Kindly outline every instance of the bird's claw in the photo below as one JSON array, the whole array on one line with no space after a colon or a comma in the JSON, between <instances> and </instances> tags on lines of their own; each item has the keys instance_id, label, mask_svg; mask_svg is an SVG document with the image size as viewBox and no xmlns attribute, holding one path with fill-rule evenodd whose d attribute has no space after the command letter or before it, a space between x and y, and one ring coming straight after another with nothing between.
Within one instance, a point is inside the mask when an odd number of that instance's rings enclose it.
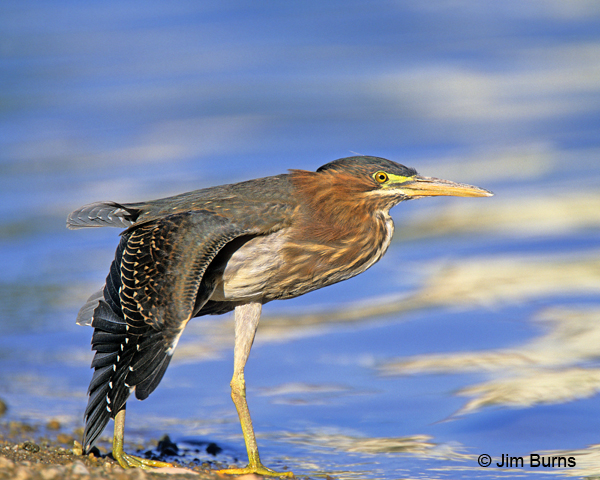
<instances>
[{"instance_id":1,"label":"bird's claw","mask_svg":"<svg viewBox=\"0 0 600 480\"><path fill-rule=\"evenodd\" d=\"M291 471L285 472L278 472L266 467L261 464L252 466L250 465L244 468L232 468L217 470L216 473L230 475L235 475L254 474L263 476L276 477L294 477L294 475Z\"/></svg>"},{"instance_id":2,"label":"bird's claw","mask_svg":"<svg viewBox=\"0 0 600 480\"><path fill-rule=\"evenodd\" d=\"M113 455L122 468L126 469L131 468L137 468L148 469L168 467L174 467L171 463L155 460L142 458L122 452L116 456L113 451Z\"/></svg>"}]
</instances>

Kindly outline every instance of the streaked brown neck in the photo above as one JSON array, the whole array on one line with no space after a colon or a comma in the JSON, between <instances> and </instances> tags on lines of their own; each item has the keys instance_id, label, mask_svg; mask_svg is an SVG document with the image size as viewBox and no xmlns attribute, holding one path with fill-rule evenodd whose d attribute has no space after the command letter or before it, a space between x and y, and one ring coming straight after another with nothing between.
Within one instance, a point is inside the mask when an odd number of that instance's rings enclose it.
<instances>
[{"instance_id":1,"label":"streaked brown neck","mask_svg":"<svg viewBox=\"0 0 600 480\"><path fill-rule=\"evenodd\" d=\"M337 171L315 172L300 170L292 170L292 183L301 202L301 207L299 213L301 223L305 225L303 233L310 237L316 236L322 241L333 242L360 234L374 220L372 207L365 202L364 194L373 188L369 182L359 180L356 176Z\"/></svg>"}]
</instances>

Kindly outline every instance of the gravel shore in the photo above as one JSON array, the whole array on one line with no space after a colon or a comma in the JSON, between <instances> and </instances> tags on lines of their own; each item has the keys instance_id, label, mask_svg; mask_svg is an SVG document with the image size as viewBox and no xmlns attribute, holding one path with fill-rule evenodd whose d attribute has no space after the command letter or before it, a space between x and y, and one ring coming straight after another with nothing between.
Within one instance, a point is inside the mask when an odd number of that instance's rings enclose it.
<instances>
[{"instance_id":1,"label":"gravel shore","mask_svg":"<svg viewBox=\"0 0 600 480\"><path fill-rule=\"evenodd\" d=\"M114 461L108 452L102 452L96 448L88 455L82 455L81 446L77 440L81 435L80 429L68 434L57 420L50 420L44 425L14 421L0 421L0 480L60 480L83 479L139 480L159 478L163 478L167 475L176 475L178 479L213 480L218 479L222 480L227 477L210 471L224 466L217 463L211 464L179 464L173 461L172 455L161 459L160 453L156 455L157 450L171 454L178 449L167 437L153 444L158 445L157 449L149 450L144 453L158 459L174 463L174 467L151 470L131 469L125 470ZM254 479L259 477L250 475L238 478Z\"/></svg>"}]
</instances>

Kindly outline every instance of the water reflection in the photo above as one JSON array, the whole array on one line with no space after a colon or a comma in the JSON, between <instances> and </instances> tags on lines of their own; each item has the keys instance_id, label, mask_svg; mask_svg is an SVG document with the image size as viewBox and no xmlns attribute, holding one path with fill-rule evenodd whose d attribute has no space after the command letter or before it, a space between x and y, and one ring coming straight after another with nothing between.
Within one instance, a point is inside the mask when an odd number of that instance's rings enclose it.
<instances>
[{"instance_id":1,"label":"water reflection","mask_svg":"<svg viewBox=\"0 0 600 480\"><path fill-rule=\"evenodd\" d=\"M537 404L562 403L595 395L600 389L600 369L589 366L588 362L597 359L600 354L595 346L600 339L600 309L594 308L582 309L552 308L543 312L534 319L545 333L520 346L493 351L467 352L442 355L429 355L388 362L380 368L383 374L396 375L439 372L452 373L479 371L492 373L492 378L484 383L463 388L457 394L473 398L457 414L472 413L487 406L530 407Z\"/></svg>"}]
</instances>

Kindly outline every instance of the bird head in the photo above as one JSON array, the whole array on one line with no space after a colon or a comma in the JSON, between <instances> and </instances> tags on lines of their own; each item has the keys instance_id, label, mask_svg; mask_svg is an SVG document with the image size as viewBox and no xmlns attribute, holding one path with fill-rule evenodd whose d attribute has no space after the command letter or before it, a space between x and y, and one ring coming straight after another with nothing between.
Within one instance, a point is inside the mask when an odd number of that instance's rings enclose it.
<instances>
[{"instance_id":1,"label":"bird head","mask_svg":"<svg viewBox=\"0 0 600 480\"><path fill-rule=\"evenodd\" d=\"M390 208L400 202L406 200L434 196L480 197L493 196L492 192L471 185L418 175L416 170L383 158L366 156L357 156L339 159L322 166L316 172L329 177L332 184L332 191L354 191L354 201L357 195L368 205L373 209Z\"/></svg>"}]
</instances>

